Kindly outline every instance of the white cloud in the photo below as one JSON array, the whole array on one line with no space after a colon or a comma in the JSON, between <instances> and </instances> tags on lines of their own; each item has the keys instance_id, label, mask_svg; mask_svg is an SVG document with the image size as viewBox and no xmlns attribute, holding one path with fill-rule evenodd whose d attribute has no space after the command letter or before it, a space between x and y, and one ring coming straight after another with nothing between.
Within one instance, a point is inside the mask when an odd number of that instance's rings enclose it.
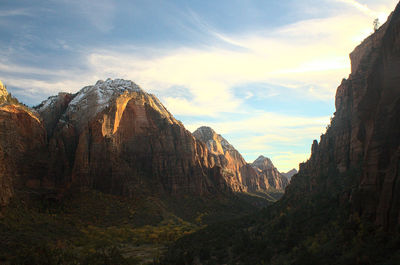
<instances>
[{"instance_id":1,"label":"white cloud","mask_svg":"<svg viewBox=\"0 0 400 265\"><path fill-rule=\"evenodd\" d=\"M299 162L305 161L309 156L310 145L313 139L318 139L321 134L325 132L326 126L329 122L330 116L314 117L291 116L274 113L263 112L254 114L245 119L221 122L222 121L208 122L205 124L200 122L184 124L189 130L194 131L199 127L205 125L212 127L215 131L223 136L238 150L242 153L246 160L250 162L260 155L264 155L270 157L278 169L282 171L286 171L297 166Z\"/></svg>"}]
</instances>

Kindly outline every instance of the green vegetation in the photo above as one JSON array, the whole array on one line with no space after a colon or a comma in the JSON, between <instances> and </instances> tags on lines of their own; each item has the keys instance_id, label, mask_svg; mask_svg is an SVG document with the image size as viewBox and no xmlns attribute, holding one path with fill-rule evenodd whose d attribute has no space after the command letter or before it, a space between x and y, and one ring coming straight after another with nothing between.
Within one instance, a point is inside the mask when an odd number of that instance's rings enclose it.
<instances>
[{"instance_id":1,"label":"green vegetation","mask_svg":"<svg viewBox=\"0 0 400 265\"><path fill-rule=\"evenodd\" d=\"M333 170L328 175L312 178L306 176L296 177L290 191L281 201L262 211L252 215L221 223L214 224L180 239L169 249L166 257L160 264L191 264L197 260L204 264L373 264L400 264L400 231L394 231L386 232L376 227L367 220L361 220L346 201L347 192L353 187L358 171L354 170L345 175L341 175ZM310 183L316 183L310 192Z\"/></svg>"},{"instance_id":2,"label":"green vegetation","mask_svg":"<svg viewBox=\"0 0 400 265\"><path fill-rule=\"evenodd\" d=\"M170 244L201 229L214 222L235 218L254 212L258 208L254 206L268 203L264 198L247 195L220 195L213 197L197 197L189 196L182 198L161 198L151 197L131 199L109 195L90 190L64 196L61 201L51 197L46 199L43 192L26 190L18 192L18 195L9 206L2 210L0 217L0 264L150 264L157 263Z\"/></svg>"}]
</instances>

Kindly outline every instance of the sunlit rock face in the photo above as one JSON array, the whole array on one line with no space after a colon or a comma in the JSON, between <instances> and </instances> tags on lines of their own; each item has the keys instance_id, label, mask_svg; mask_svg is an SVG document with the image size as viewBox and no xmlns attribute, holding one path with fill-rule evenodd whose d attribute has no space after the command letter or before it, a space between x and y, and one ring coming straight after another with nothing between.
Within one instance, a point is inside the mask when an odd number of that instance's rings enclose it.
<instances>
[{"instance_id":1,"label":"sunlit rock face","mask_svg":"<svg viewBox=\"0 0 400 265\"><path fill-rule=\"evenodd\" d=\"M286 176L282 175L273 164L272 161L268 158L261 155L251 164L253 168L255 168L258 172L260 180L263 183L278 190L283 190L285 189L289 182Z\"/></svg>"},{"instance_id":2,"label":"sunlit rock face","mask_svg":"<svg viewBox=\"0 0 400 265\"><path fill-rule=\"evenodd\" d=\"M223 175L225 180L234 191L244 191L257 190L259 187L257 181L257 174L255 170L248 165L241 155L228 141L209 127L204 126L197 129L193 134L193 136L200 141L206 144L209 151L213 156L216 165L220 166L223 170Z\"/></svg>"},{"instance_id":3,"label":"sunlit rock face","mask_svg":"<svg viewBox=\"0 0 400 265\"><path fill-rule=\"evenodd\" d=\"M366 217L387 228L392 228L400 224L400 106L400 6L398 5L386 23L377 31L366 39L351 53L352 71L348 79L343 80L336 93L336 111L331 123L325 134L321 136L320 142L314 141L312 148L312 154L309 161L301 165L299 174L294 177L300 181L304 175L319 176L332 174L345 174L351 171L356 172L349 177L355 178L357 186L353 188L347 198L353 207L354 213ZM309 190L320 184L311 182L309 184Z\"/></svg>"},{"instance_id":4,"label":"sunlit rock face","mask_svg":"<svg viewBox=\"0 0 400 265\"><path fill-rule=\"evenodd\" d=\"M46 132L39 119L33 114L21 106L9 104L0 105L0 206L6 205L17 190L25 187L32 188L39 188L45 181L44 177L47 170L47 155Z\"/></svg>"},{"instance_id":5,"label":"sunlit rock face","mask_svg":"<svg viewBox=\"0 0 400 265\"><path fill-rule=\"evenodd\" d=\"M161 195L166 194L208 194L221 191L227 188L221 175L220 168L216 166L205 145L195 139L184 127L181 122L177 121L160 102L156 97L145 92L131 81L117 79L104 81L99 81L93 86L84 87L76 95L60 94L55 97L51 104L45 102L37 107L50 135L49 141L50 163L48 177L52 179L55 187L68 185L94 188L107 193L130 196L139 196L143 194Z\"/></svg>"},{"instance_id":6,"label":"sunlit rock face","mask_svg":"<svg viewBox=\"0 0 400 265\"><path fill-rule=\"evenodd\" d=\"M8 92L2 82L0 80L0 104L6 101L8 94Z\"/></svg>"},{"instance_id":7,"label":"sunlit rock face","mask_svg":"<svg viewBox=\"0 0 400 265\"><path fill-rule=\"evenodd\" d=\"M261 166L262 165L249 164L244 160L242 156L228 141L218 134L211 127L202 126L192 133L196 138L206 144L210 152L214 157L215 163L223 169L223 175L226 182L234 191L266 191L272 188L283 190L287 184L287 179L281 175L273 165L271 161L267 158L272 166L268 168ZM261 160L255 160L256 164Z\"/></svg>"}]
</instances>

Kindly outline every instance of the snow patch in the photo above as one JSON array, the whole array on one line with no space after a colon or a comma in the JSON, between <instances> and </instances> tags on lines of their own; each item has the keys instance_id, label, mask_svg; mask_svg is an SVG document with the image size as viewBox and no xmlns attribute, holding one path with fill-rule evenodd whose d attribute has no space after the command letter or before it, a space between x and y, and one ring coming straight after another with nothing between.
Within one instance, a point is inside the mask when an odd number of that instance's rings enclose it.
<instances>
[{"instance_id":1,"label":"snow patch","mask_svg":"<svg viewBox=\"0 0 400 265\"><path fill-rule=\"evenodd\" d=\"M86 108L89 102L96 107L96 113L104 109L108 106L110 102L115 96L120 95L126 92L144 92L138 85L133 82L129 80L117 79L108 79L105 81L101 80L97 81L94 86L87 86L83 88L79 91L74 99L70 102L69 107L70 110L75 110L79 106L84 109Z\"/></svg>"},{"instance_id":2,"label":"snow patch","mask_svg":"<svg viewBox=\"0 0 400 265\"><path fill-rule=\"evenodd\" d=\"M45 100L39 105L37 110L40 112L42 112L51 106L54 105L57 100L58 96L53 96L49 97L49 98Z\"/></svg>"}]
</instances>

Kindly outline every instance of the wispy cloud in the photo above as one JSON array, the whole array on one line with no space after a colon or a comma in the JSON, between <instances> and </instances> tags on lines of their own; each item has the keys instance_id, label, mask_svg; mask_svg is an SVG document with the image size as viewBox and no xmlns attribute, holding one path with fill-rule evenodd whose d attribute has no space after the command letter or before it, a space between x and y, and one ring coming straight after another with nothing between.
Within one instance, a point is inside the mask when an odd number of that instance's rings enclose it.
<instances>
[{"instance_id":1,"label":"wispy cloud","mask_svg":"<svg viewBox=\"0 0 400 265\"><path fill-rule=\"evenodd\" d=\"M284 115L275 113L262 112L260 113L254 113L246 118L230 121L218 121L208 122L205 124L201 122L187 123L186 126L189 130L193 131L202 125L206 125L211 127L221 134L242 153L245 157L250 162L260 155L265 155L271 158L279 170L286 171L294 167L297 167L298 163L304 161L309 157L310 151L309 147L313 139L318 139L321 134L325 132L326 126L329 122L329 116L324 116L312 118L308 117Z\"/></svg>"},{"instance_id":2,"label":"wispy cloud","mask_svg":"<svg viewBox=\"0 0 400 265\"><path fill-rule=\"evenodd\" d=\"M29 16L33 15L26 9L23 9L19 8L21 9L2 10L0 10L0 17L4 17L19 16Z\"/></svg>"},{"instance_id":3,"label":"wispy cloud","mask_svg":"<svg viewBox=\"0 0 400 265\"><path fill-rule=\"evenodd\" d=\"M109 52L116 49L94 51L88 57L88 63L92 72L99 76L121 76L135 80L144 87L156 93L177 85L185 87L191 92L192 99L175 97L172 94L164 99L168 108L177 115L216 115L221 112L228 111L237 111L244 99L235 98L230 88L234 86L257 82L261 83L265 82L294 87L301 89L308 88L302 92L310 97L325 100L332 100L336 88L340 80L349 73L349 63L348 54L359 42L365 34L366 24L366 18L362 16L339 16L330 18L304 21L283 27L263 35L230 36L225 38L246 49L240 50L233 50L228 47L186 48L171 50L161 56L150 59L139 58L136 54L129 53Z\"/></svg>"},{"instance_id":4,"label":"wispy cloud","mask_svg":"<svg viewBox=\"0 0 400 265\"><path fill-rule=\"evenodd\" d=\"M71 5L75 8L73 10L78 13L79 13L86 19L98 30L102 32L107 32L113 29L116 9L114 1L110 0L98 0L94 1L88 0L63 0L67 5Z\"/></svg>"}]
</instances>

